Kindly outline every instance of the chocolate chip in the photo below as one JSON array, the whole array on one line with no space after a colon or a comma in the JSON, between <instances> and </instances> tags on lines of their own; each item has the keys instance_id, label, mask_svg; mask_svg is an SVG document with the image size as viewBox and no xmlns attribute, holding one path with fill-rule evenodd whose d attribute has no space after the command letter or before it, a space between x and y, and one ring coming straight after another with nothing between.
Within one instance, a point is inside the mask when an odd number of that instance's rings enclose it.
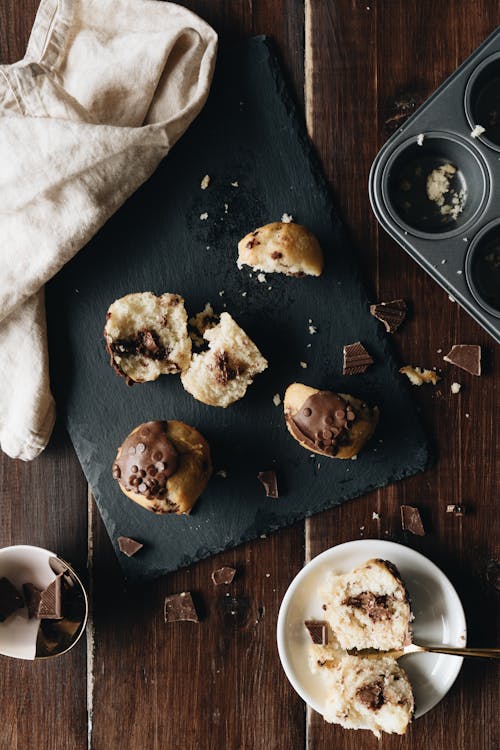
<instances>
[{"instance_id":1,"label":"chocolate chip","mask_svg":"<svg viewBox=\"0 0 500 750\"><path fill-rule=\"evenodd\" d=\"M335 417L340 420L344 419L345 417L345 411L341 410L337 410L335 413Z\"/></svg>"},{"instance_id":2,"label":"chocolate chip","mask_svg":"<svg viewBox=\"0 0 500 750\"><path fill-rule=\"evenodd\" d=\"M147 489L147 485L143 482L138 486L138 491L141 493L146 493Z\"/></svg>"},{"instance_id":3,"label":"chocolate chip","mask_svg":"<svg viewBox=\"0 0 500 750\"><path fill-rule=\"evenodd\" d=\"M137 444L136 448L137 452L141 454L144 453L145 449L145 447L144 443L141 442Z\"/></svg>"},{"instance_id":4,"label":"chocolate chip","mask_svg":"<svg viewBox=\"0 0 500 750\"><path fill-rule=\"evenodd\" d=\"M332 437L333 435L333 434L332 430L328 429L324 429L322 435L324 439L328 439Z\"/></svg>"},{"instance_id":5,"label":"chocolate chip","mask_svg":"<svg viewBox=\"0 0 500 750\"><path fill-rule=\"evenodd\" d=\"M303 409L303 415L307 417L311 416L312 412L313 411L309 408L307 407Z\"/></svg>"},{"instance_id":6,"label":"chocolate chip","mask_svg":"<svg viewBox=\"0 0 500 750\"><path fill-rule=\"evenodd\" d=\"M153 459L156 461L161 461L163 458L163 454L160 452L162 451L155 451L153 454Z\"/></svg>"},{"instance_id":7,"label":"chocolate chip","mask_svg":"<svg viewBox=\"0 0 500 750\"><path fill-rule=\"evenodd\" d=\"M113 465L112 474L113 478L118 480L121 476L121 471L118 465L116 464Z\"/></svg>"},{"instance_id":8,"label":"chocolate chip","mask_svg":"<svg viewBox=\"0 0 500 750\"><path fill-rule=\"evenodd\" d=\"M273 251L271 254L271 258L274 260L277 260L283 257L283 255L282 253L277 251Z\"/></svg>"},{"instance_id":9,"label":"chocolate chip","mask_svg":"<svg viewBox=\"0 0 500 750\"><path fill-rule=\"evenodd\" d=\"M132 473L137 473L138 471L138 466L136 465L132 465L130 469Z\"/></svg>"},{"instance_id":10,"label":"chocolate chip","mask_svg":"<svg viewBox=\"0 0 500 750\"><path fill-rule=\"evenodd\" d=\"M334 417L330 414L326 416L324 420L326 425L333 425L334 423Z\"/></svg>"},{"instance_id":11,"label":"chocolate chip","mask_svg":"<svg viewBox=\"0 0 500 750\"><path fill-rule=\"evenodd\" d=\"M138 473L142 478L146 477L146 473L147 473L145 470L141 469Z\"/></svg>"},{"instance_id":12,"label":"chocolate chip","mask_svg":"<svg viewBox=\"0 0 500 750\"><path fill-rule=\"evenodd\" d=\"M151 476L155 477L158 472L158 469L154 466L152 465L148 467L148 472Z\"/></svg>"}]
</instances>

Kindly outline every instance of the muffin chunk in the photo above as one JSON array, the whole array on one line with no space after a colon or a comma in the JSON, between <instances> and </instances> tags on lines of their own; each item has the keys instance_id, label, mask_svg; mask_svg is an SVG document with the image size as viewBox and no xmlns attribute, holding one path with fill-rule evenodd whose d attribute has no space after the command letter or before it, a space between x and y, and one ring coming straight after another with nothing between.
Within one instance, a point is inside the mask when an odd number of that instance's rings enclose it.
<instances>
[{"instance_id":1,"label":"muffin chunk","mask_svg":"<svg viewBox=\"0 0 500 750\"><path fill-rule=\"evenodd\" d=\"M298 277L306 275L320 276L323 269L323 254L317 239L311 232L301 225L290 222L274 222L258 228L246 235L238 244L238 257L237 264L239 268L246 265L257 271L271 273L275 272Z\"/></svg>"}]
</instances>

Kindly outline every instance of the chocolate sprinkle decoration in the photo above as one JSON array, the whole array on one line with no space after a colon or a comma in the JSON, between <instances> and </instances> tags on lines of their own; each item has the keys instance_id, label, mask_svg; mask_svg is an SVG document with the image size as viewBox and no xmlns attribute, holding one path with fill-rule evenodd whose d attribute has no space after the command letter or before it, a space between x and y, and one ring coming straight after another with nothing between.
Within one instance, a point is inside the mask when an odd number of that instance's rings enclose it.
<instances>
[{"instance_id":1,"label":"chocolate sprinkle decoration","mask_svg":"<svg viewBox=\"0 0 500 750\"><path fill-rule=\"evenodd\" d=\"M310 635L312 642L317 645L328 645L328 625L326 621L305 620L304 624L308 631Z\"/></svg>"},{"instance_id":2,"label":"chocolate sprinkle decoration","mask_svg":"<svg viewBox=\"0 0 500 750\"><path fill-rule=\"evenodd\" d=\"M117 538L117 541L120 551L128 557L131 557L136 554L139 550L143 548L143 544L129 537L121 536Z\"/></svg>"},{"instance_id":3,"label":"chocolate sprinkle decoration","mask_svg":"<svg viewBox=\"0 0 500 750\"><path fill-rule=\"evenodd\" d=\"M481 374L481 347L478 345L454 345L448 354L443 357L444 360L468 372L473 375L480 376Z\"/></svg>"},{"instance_id":4,"label":"chocolate sprinkle decoration","mask_svg":"<svg viewBox=\"0 0 500 750\"><path fill-rule=\"evenodd\" d=\"M399 299L388 302L384 302L370 305L370 313L379 320L384 323L387 333L393 333L398 329L405 319L407 314L407 305L404 299Z\"/></svg>"},{"instance_id":5,"label":"chocolate sprinkle decoration","mask_svg":"<svg viewBox=\"0 0 500 750\"><path fill-rule=\"evenodd\" d=\"M172 595L165 597L164 612L164 619L166 623L181 621L185 621L200 622L190 592L183 592L181 593Z\"/></svg>"},{"instance_id":6,"label":"chocolate sprinkle decoration","mask_svg":"<svg viewBox=\"0 0 500 750\"><path fill-rule=\"evenodd\" d=\"M277 476L275 470L269 470L265 471L262 471L257 474L257 478L263 485L265 489L267 497L275 498L279 497L277 482Z\"/></svg>"},{"instance_id":7,"label":"chocolate sprinkle decoration","mask_svg":"<svg viewBox=\"0 0 500 750\"><path fill-rule=\"evenodd\" d=\"M351 375L364 373L373 362L373 359L359 341L358 342L344 346L343 352L344 356L343 371L343 375Z\"/></svg>"},{"instance_id":8,"label":"chocolate sprinkle decoration","mask_svg":"<svg viewBox=\"0 0 500 750\"><path fill-rule=\"evenodd\" d=\"M400 509L401 511L401 515L402 529L418 536L424 536L425 532L419 510L415 507L407 505L402 505Z\"/></svg>"}]
</instances>

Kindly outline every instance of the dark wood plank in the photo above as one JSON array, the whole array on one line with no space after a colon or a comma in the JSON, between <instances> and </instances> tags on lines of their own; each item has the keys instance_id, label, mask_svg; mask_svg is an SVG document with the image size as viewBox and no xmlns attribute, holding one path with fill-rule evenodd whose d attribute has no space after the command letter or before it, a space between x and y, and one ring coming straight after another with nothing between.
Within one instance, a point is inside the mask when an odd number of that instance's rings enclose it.
<instances>
[{"instance_id":1,"label":"dark wood plank","mask_svg":"<svg viewBox=\"0 0 500 750\"><path fill-rule=\"evenodd\" d=\"M113 747L131 748L146 744L152 749L207 750L226 748L301 748L304 742L305 718L302 701L289 687L278 658L275 635L278 607L290 581L303 565L303 524L245 545L140 588L125 587L100 518L95 511L93 577L95 645L93 664L92 750L106 750ZM221 34L221 43L258 33L271 33L276 40L299 100L302 96L303 44L303 3L296 0L283 0L270 4L263 1L250 3L195 0L185 4L206 18ZM166 594L190 589L200 610L201 623L163 623L163 601ZM237 568L237 575L232 585L215 587L211 580L211 572L224 564ZM120 721L110 720L110 716L120 716Z\"/></svg>"},{"instance_id":2,"label":"dark wood plank","mask_svg":"<svg viewBox=\"0 0 500 750\"><path fill-rule=\"evenodd\" d=\"M450 6L432 2L408 3L355 2L340 0L335 3L309 3L310 29L309 55L313 62L308 79L307 97L313 136L360 253L368 277L379 300L402 296L412 302L414 315L393 339L403 361L431 367L442 365L441 356L455 343L479 343L498 360L494 342L378 228L370 209L366 187L370 164L384 140L384 123L399 92L410 90L428 96L496 26L498 4L484 0L475 4L473 15L465 1ZM439 460L430 471L308 521L308 555L313 556L334 543L362 537L392 538L422 551L445 570L461 595L468 621L470 643L485 645L495 643L494 624L483 614L493 609L495 592L486 579L487 565L498 556L498 514L494 514L499 464L499 424L494 393L500 379L497 361L482 378L475 378L455 369L447 371L442 383L435 390L430 386L414 390L439 453ZM384 737L383 748L452 747L461 750L478 746L487 750L498 746L496 711L491 698L496 690L497 671L493 664L469 660L465 664L455 686L445 700L429 714L415 722L404 739ZM328 725L311 711L308 729L308 748L331 746L354 748L374 747L375 740L366 732L352 733ZM421 507L429 533L424 539L402 535L398 507L406 501ZM445 515L445 505L454 502L466 503L471 511L461 520ZM460 396L450 395L450 385L453 379L464 384ZM380 512L380 521L371 519L373 510Z\"/></svg>"}]
</instances>

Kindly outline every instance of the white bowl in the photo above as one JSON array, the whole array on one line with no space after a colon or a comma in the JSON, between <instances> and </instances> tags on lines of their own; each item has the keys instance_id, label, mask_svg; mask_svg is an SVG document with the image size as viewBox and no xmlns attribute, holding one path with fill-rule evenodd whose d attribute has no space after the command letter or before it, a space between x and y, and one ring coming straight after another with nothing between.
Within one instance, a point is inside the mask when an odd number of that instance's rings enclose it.
<instances>
[{"instance_id":1,"label":"white bowl","mask_svg":"<svg viewBox=\"0 0 500 750\"><path fill-rule=\"evenodd\" d=\"M399 570L410 594L415 619L413 623L414 642L423 645L443 645L464 647L466 643L466 624L464 612L457 593L448 579L437 566L418 552L397 543L374 539L344 543L327 550L310 561L292 581L281 604L277 626L277 640L280 659L285 672L293 687L306 703L319 713L324 714L327 695L324 683L310 671L308 661L310 637L303 623L307 619L324 620L318 588L330 571L340 574L348 572L371 558L382 558L395 564ZM413 688L415 699L415 718L420 717L435 706L446 694L457 677L463 661L462 657L437 654L415 654L402 657L401 664L407 673Z\"/></svg>"}]
</instances>

